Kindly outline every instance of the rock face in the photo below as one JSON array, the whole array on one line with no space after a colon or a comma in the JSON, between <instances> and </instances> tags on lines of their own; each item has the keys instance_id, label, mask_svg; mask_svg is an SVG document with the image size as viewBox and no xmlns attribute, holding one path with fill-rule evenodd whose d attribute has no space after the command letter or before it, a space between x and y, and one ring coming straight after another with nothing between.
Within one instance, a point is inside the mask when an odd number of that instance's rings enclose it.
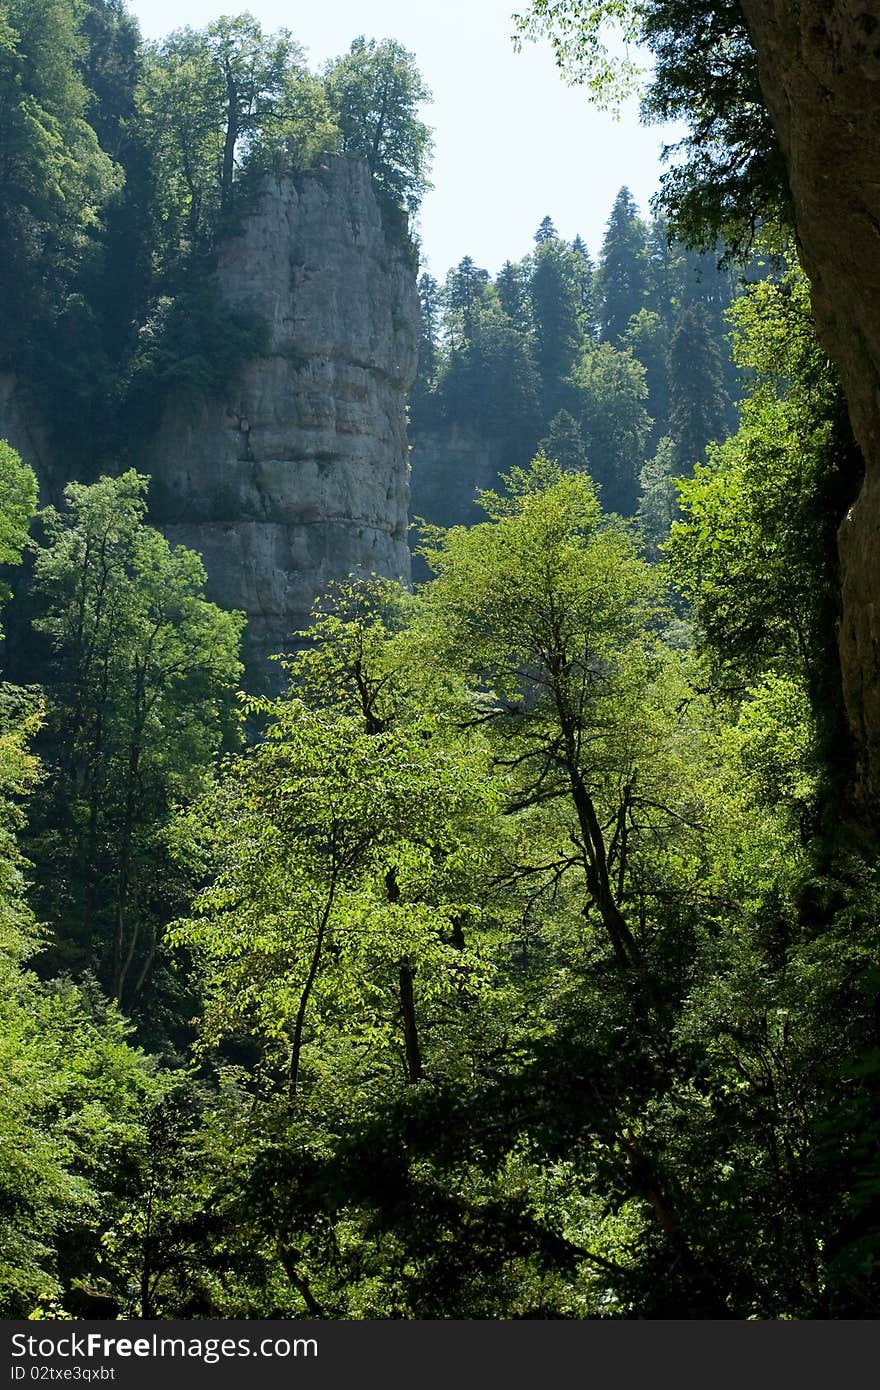
<instances>
[{"instance_id":1,"label":"rock face","mask_svg":"<svg viewBox=\"0 0 880 1390\"><path fill-rule=\"evenodd\" d=\"M6 440L34 470L38 479L40 503L57 502L56 490L57 470L47 428L41 420L39 411L14 375L10 373L0 373L0 439Z\"/></svg>"},{"instance_id":2,"label":"rock face","mask_svg":"<svg viewBox=\"0 0 880 1390\"><path fill-rule=\"evenodd\" d=\"M865 476L856 500L838 531L842 586L839 646L845 702L859 757L858 797L869 820L880 821L880 7L871 0L741 0L758 58L762 88L786 161L795 210L800 256L812 284L817 330L840 371L855 434L865 459Z\"/></svg>"},{"instance_id":3,"label":"rock face","mask_svg":"<svg viewBox=\"0 0 880 1390\"><path fill-rule=\"evenodd\" d=\"M497 487L499 458L489 443L476 433L454 425L447 429L420 433L413 438L411 454L411 510L413 515L442 526L471 525L486 518L475 501L476 489Z\"/></svg>"},{"instance_id":4,"label":"rock face","mask_svg":"<svg viewBox=\"0 0 880 1390\"><path fill-rule=\"evenodd\" d=\"M408 447L406 437L406 395L415 374L418 332L415 249L404 232L386 223L364 161L339 156L314 173L268 180L235 236L221 244L217 272L220 295L229 306L259 313L270 329L266 353L246 364L224 399L170 400L139 465L152 475L151 516L172 540L202 552L214 600L247 612L249 656L261 664L272 651L289 649L291 632L306 621L312 603L329 581L356 572L408 579Z\"/></svg>"}]
</instances>

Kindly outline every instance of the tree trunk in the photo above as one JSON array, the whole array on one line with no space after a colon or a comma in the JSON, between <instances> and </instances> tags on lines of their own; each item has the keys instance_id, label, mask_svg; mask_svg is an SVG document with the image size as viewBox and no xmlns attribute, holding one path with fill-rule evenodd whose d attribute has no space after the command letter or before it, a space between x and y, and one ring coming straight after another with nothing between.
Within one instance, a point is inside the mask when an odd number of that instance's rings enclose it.
<instances>
[{"instance_id":1,"label":"tree trunk","mask_svg":"<svg viewBox=\"0 0 880 1390\"><path fill-rule=\"evenodd\" d=\"M863 820L877 828L880 809L880 428L880 42L880 3L872 0L740 0L757 54L762 91L785 158L794 206L799 255L812 286L817 332L840 372L854 432L865 461L865 476L848 479L854 501L837 532L841 570L841 613L838 638L844 699L857 757L856 802Z\"/></svg>"},{"instance_id":2,"label":"tree trunk","mask_svg":"<svg viewBox=\"0 0 880 1390\"><path fill-rule=\"evenodd\" d=\"M409 957L404 957L399 964L399 994L404 1033L407 1079L408 1084L415 1085L421 1081L423 1065L419 1043L415 1009L413 984L414 972Z\"/></svg>"},{"instance_id":3,"label":"tree trunk","mask_svg":"<svg viewBox=\"0 0 880 1390\"><path fill-rule=\"evenodd\" d=\"M423 1065L418 1034L413 985L415 973L410 959L407 955L398 962L398 984L400 1009L404 1035L407 1080L408 1084L417 1084L422 1078ZM397 903L400 899L400 891L395 867L391 867L385 873L386 891L389 903Z\"/></svg>"}]
</instances>

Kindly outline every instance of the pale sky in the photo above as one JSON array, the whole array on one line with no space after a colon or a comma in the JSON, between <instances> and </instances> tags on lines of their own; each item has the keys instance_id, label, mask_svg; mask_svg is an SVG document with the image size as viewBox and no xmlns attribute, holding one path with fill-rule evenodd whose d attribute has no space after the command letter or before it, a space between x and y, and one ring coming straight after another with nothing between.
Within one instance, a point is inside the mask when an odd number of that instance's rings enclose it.
<instances>
[{"instance_id":1,"label":"pale sky","mask_svg":"<svg viewBox=\"0 0 880 1390\"><path fill-rule=\"evenodd\" d=\"M624 110L619 121L591 107L583 90L565 85L558 73L548 43L526 45L521 55L513 53L511 13L525 7L525 0L313 0L308 6L264 0L128 0L147 38L160 38L178 26L202 27L220 14L250 10L268 31L285 26L303 46L312 69L347 50L354 36L397 39L412 52L434 98L422 115L434 132L433 191L425 197L419 221L423 263L439 279L467 253L494 275L506 259L519 259L530 250L539 221L549 212L560 235L570 240L579 232L595 258L614 197L620 186L627 183L644 213L659 180L661 145L680 133L670 128L639 126L634 103Z\"/></svg>"}]
</instances>

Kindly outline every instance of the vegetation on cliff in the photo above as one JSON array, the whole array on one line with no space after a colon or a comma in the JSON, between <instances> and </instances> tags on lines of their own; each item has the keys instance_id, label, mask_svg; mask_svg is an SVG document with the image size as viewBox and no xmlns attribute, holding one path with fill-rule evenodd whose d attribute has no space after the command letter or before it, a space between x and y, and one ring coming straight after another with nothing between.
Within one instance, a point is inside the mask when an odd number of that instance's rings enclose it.
<instances>
[{"instance_id":1,"label":"vegetation on cliff","mask_svg":"<svg viewBox=\"0 0 880 1390\"><path fill-rule=\"evenodd\" d=\"M0 286L4 310L0 332L0 371L11 371L32 394L79 476L114 462L166 386L190 382L217 389L260 344L262 325L248 315L231 313L212 295L208 276L216 246L267 173L310 170L330 153L347 152L366 157L376 186L390 207L413 213L426 187L431 141L418 109L428 95L411 56L398 42L355 40L350 50L317 75L306 68L301 48L287 30L268 35L249 13L219 19L202 30L179 29L158 45L144 43L122 0L6 0L0 12Z\"/></svg>"}]
</instances>

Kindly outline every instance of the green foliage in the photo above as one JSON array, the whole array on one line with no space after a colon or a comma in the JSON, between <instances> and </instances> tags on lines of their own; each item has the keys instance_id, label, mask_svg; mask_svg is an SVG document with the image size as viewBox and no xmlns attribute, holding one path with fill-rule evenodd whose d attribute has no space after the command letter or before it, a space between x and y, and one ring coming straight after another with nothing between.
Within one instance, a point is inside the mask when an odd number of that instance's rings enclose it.
<instances>
[{"instance_id":1,"label":"green foliage","mask_svg":"<svg viewBox=\"0 0 880 1390\"><path fill-rule=\"evenodd\" d=\"M140 1109L156 1086L148 1061L128 1045L124 1023L89 984L79 990L63 979L44 986L27 966L39 938L25 895L28 867L17 844L24 818L22 802L31 796L42 772L28 746L42 723L42 709L22 693L0 688L0 1074L0 1212L0 1311L4 1317L26 1317L39 1301L59 1296L75 1277L87 1280L96 1260L101 1225L123 1196L140 1139Z\"/></svg>"},{"instance_id":2,"label":"green foliage","mask_svg":"<svg viewBox=\"0 0 880 1390\"><path fill-rule=\"evenodd\" d=\"M733 311L736 360L749 389L731 439L733 371L717 357L733 280L716 266L718 230L747 239L751 217L784 210L751 50L734 5L537 3L521 22L526 32L554 27L560 55L588 68L598 89L635 77L602 50L605 20L648 43L657 59L646 114L695 113L685 157L666 177L679 234L712 249L688 254L659 218L645 226L625 189L617 199L596 276L582 242L564 243L545 217L529 255L492 278L466 256L440 288L425 276L418 421L472 425L505 459L504 489L479 495L487 519L471 529L426 528L422 550L435 575L416 595L379 578L334 587L282 666L291 688L277 699L243 700L252 742L237 749L240 618L206 602L200 558L145 526L145 479L134 473L68 487L66 508L45 510L32 581L45 690L0 689L0 1312L6 1316L417 1318L799 1318L871 1316L877 1306L877 873L863 846L849 844L833 774L846 775L834 652L836 528L848 505L853 450L836 381L814 339L805 284L794 270L752 286ZM260 343L260 325L226 314L204 287L217 240L265 171L297 170L338 145L367 157L388 204L413 212L425 183L428 135L417 114L425 90L405 49L361 40L318 81L285 31L270 38L245 14L145 51L118 0L0 2L0 174L6 357L58 396L56 419L97 416L128 380L128 407L170 385L215 392ZM37 496L32 473L0 444L0 564L18 564ZM96 975L162 1058L145 1059ZM197 1082L177 1069L198 1014ZM547 453L520 467L542 432Z\"/></svg>"},{"instance_id":3,"label":"green foliage","mask_svg":"<svg viewBox=\"0 0 880 1390\"><path fill-rule=\"evenodd\" d=\"M161 296L138 333L124 387L124 432L129 438L139 438L156 423L170 392L197 399L220 396L227 389L244 363L264 352L268 341L268 326L262 317L245 309L232 309L222 301L216 287L206 275L174 296Z\"/></svg>"},{"instance_id":4,"label":"green foliage","mask_svg":"<svg viewBox=\"0 0 880 1390\"><path fill-rule=\"evenodd\" d=\"M300 46L286 29L266 34L252 14L221 17L200 30L180 28L159 43L144 43L122 0L8 0L0 8L0 366L13 373L24 397L32 399L75 476L93 479L129 449L133 437L153 425L165 381L181 378L209 391L216 389L262 341L263 331L246 313L223 312L210 300L217 246L270 177L294 176L344 148L367 158L396 234L405 235L403 208L413 212L427 183L430 140L416 110L428 95L409 55L399 45L356 42L352 52L322 76L309 72Z\"/></svg>"},{"instance_id":5,"label":"green foliage","mask_svg":"<svg viewBox=\"0 0 880 1390\"><path fill-rule=\"evenodd\" d=\"M35 512L37 499L37 485L35 475L6 441L0 439L0 564L7 566L16 564L20 561L31 521ZM7 584L0 584L0 603L7 601L11 592Z\"/></svg>"},{"instance_id":6,"label":"green foliage","mask_svg":"<svg viewBox=\"0 0 880 1390\"><path fill-rule=\"evenodd\" d=\"M573 382L578 394L578 409L593 471L602 491L603 502L608 509L631 515L635 507L638 471L651 423L645 405L648 394L644 367L628 351L621 352L609 343L601 343L588 349L573 374Z\"/></svg>"},{"instance_id":7,"label":"green foliage","mask_svg":"<svg viewBox=\"0 0 880 1390\"><path fill-rule=\"evenodd\" d=\"M237 178L243 171L307 168L320 154L335 150L339 137L320 84L304 67L302 50L286 29L267 36L250 13L232 17L224 16L199 31L184 27L147 50L138 95L139 116L146 129L153 160L158 218L169 256L181 248L191 250L213 240L220 212L230 206Z\"/></svg>"},{"instance_id":8,"label":"green foliage","mask_svg":"<svg viewBox=\"0 0 880 1390\"><path fill-rule=\"evenodd\" d=\"M426 596L428 621L434 620L433 641L439 644L439 662L459 671L482 695L482 717L509 750L501 764L517 772L516 803L525 806L570 799L578 830L571 833L581 852L569 857L568 867L582 874L589 896L585 914L594 905L621 967L633 966L640 956L611 883L615 871L623 887L626 834L620 832L608 845L601 827L609 808L625 822L632 789L622 768L632 759L635 712L652 663L649 633L655 597L653 580L625 527L603 518L592 482L586 474L565 474L541 455L528 470L516 470L507 478L508 495L479 494L491 522L429 536L422 552L437 575Z\"/></svg>"},{"instance_id":9,"label":"green foliage","mask_svg":"<svg viewBox=\"0 0 880 1390\"><path fill-rule=\"evenodd\" d=\"M674 478L678 470L678 457L675 441L665 435L659 442L655 455L645 463L640 474L640 493L637 515L644 528L649 553L652 559L660 559L660 546L667 540L672 525L680 516L677 493Z\"/></svg>"},{"instance_id":10,"label":"green foliage","mask_svg":"<svg viewBox=\"0 0 880 1390\"><path fill-rule=\"evenodd\" d=\"M586 471L588 462L587 447L578 421L568 411L562 410L550 421L548 437L539 444L539 451L566 471Z\"/></svg>"},{"instance_id":11,"label":"green foliage","mask_svg":"<svg viewBox=\"0 0 880 1390\"><path fill-rule=\"evenodd\" d=\"M532 260L529 291L535 362L541 378L544 413L549 417L561 403L560 397L579 353L583 337L582 305L583 260L555 236L548 236L541 241Z\"/></svg>"},{"instance_id":12,"label":"green foliage","mask_svg":"<svg viewBox=\"0 0 880 1390\"><path fill-rule=\"evenodd\" d=\"M733 439L709 449L709 462L679 486L684 519L673 527L667 554L678 585L693 600L707 647L721 667L750 678L766 667L798 672L815 690L827 694L824 684L832 642L836 553L833 536L841 516L839 457L848 448L836 378L814 338L806 282L794 269L782 282L762 281L740 300L734 314L734 349L739 365L755 374L755 385L742 407L742 424Z\"/></svg>"},{"instance_id":13,"label":"green foliage","mask_svg":"<svg viewBox=\"0 0 880 1390\"><path fill-rule=\"evenodd\" d=\"M568 81L586 83L594 101L601 107L614 108L636 89L643 70L626 55L622 58L613 55L609 36L620 39L624 45L637 42L640 36L641 7L630 0L594 0L590 3L579 3L575 0L534 0L526 12L512 16L516 25L515 43L547 37L551 40L557 63Z\"/></svg>"},{"instance_id":14,"label":"green foliage","mask_svg":"<svg viewBox=\"0 0 880 1390\"><path fill-rule=\"evenodd\" d=\"M0 16L0 132L0 188L2 192L4 243L24 217L74 243L93 223L118 180L118 172L100 146L87 118L89 95L78 69L84 48L78 29L81 8L72 0L5 0Z\"/></svg>"},{"instance_id":15,"label":"green foliage","mask_svg":"<svg viewBox=\"0 0 880 1390\"><path fill-rule=\"evenodd\" d=\"M561 70L569 81L585 84L597 105L616 107L623 98L641 88L644 120L687 120L691 133L669 151L677 156L663 179L662 200L675 232L689 245L713 246L720 235L737 251L747 252L761 224L790 225L790 201L781 154L760 89L756 57L740 6L733 0L709 0L699 5L690 0L534 0L523 14L514 16L518 35L531 40L549 38ZM651 81L628 57L616 54L615 34L626 43L641 44L653 54Z\"/></svg>"},{"instance_id":16,"label":"green foliage","mask_svg":"<svg viewBox=\"0 0 880 1390\"><path fill-rule=\"evenodd\" d=\"M247 708L266 722L266 740L228 764L214 789L176 827L179 853L193 857L212 882L195 900L193 917L175 928L175 937L208 961L211 993L205 1039L215 1044L244 1026L259 1039L267 1072L294 1094L306 1075L309 1090L321 1087L329 1066L353 1078L368 1064L371 1088L402 1075L413 1083L431 1063L416 1035L424 1027L442 1028L443 1012L478 998L492 972L478 941L482 913L477 882L485 861L478 824L496 795L481 763L442 743L435 722L412 709L395 656L396 639L384 623L402 599L389 587L342 593L334 611L319 620L309 635L316 646L290 662L294 693L275 701L249 701ZM478 933L470 947L461 938L465 921Z\"/></svg>"},{"instance_id":17,"label":"green foliage","mask_svg":"<svg viewBox=\"0 0 880 1390\"><path fill-rule=\"evenodd\" d=\"M668 432L675 442L680 473L690 472L707 444L725 435L725 404L723 390L721 357L717 342L711 333L706 310L702 304L696 303L683 310L675 327L669 350L669 405Z\"/></svg>"},{"instance_id":18,"label":"green foliage","mask_svg":"<svg viewBox=\"0 0 880 1390\"><path fill-rule=\"evenodd\" d=\"M168 871L160 833L173 802L197 793L216 751L235 729L230 703L241 668L237 658L243 615L224 612L201 597L206 576L198 555L181 547L171 548L162 535L144 524L146 479L131 471L116 479L104 478L90 487L71 483L66 490L67 512L43 511L46 542L35 557L34 586L42 611L34 626L51 640L52 659L48 684L51 769L34 828L41 864L40 905L51 923L65 928L57 949L78 963L93 962L117 999L137 999L152 969L171 901L182 887Z\"/></svg>"},{"instance_id":19,"label":"green foliage","mask_svg":"<svg viewBox=\"0 0 880 1390\"><path fill-rule=\"evenodd\" d=\"M524 465L538 447L574 467L589 466L607 508L631 515L636 511L640 472L666 435L680 439L682 452L675 471L689 472L711 438L724 438L737 419L730 403L737 384L723 315L736 290L733 274L718 267L719 252L691 252L671 241L663 218L644 224L627 189L622 189L615 201L597 272L581 239L564 243L546 217L536 237L536 249L520 262L506 262L494 281L468 255L448 273L443 289L423 280L422 351L412 402L417 498L420 433L442 434L444 426L460 426L482 441L499 472ZM446 513L428 516L439 523L463 514L471 499L455 496ZM569 418L567 440L557 439L554 422ZM426 478L425 491L435 497L444 490Z\"/></svg>"},{"instance_id":20,"label":"green foliage","mask_svg":"<svg viewBox=\"0 0 880 1390\"><path fill-rule=\"evenodd\" d=\"M646 295L648 263L645 226L639 217L634 199L627 188L623 186L618 193L608 223L597 275L600 300L600 323L603 339L614 344L620 342L633 316L643 307Z\"/></svg>"},{"instance_id":21,"label":"green foliage","mask_svg":"<svg viewBox=\"0 0 880 1390\"><path fill-rule=\"evenodd\" d=\"M495 441L505 454L522 455L534 433L539 419L541 383L528 346L488 293L481 301L460 311L461 343L451 350L436 389L436 405L445 420L475 427L485 438Z\"/></svg>"},{"instance_id":22,"label":"green foliage","mask_svg":"<svg viewBox=\"0 0 880 1390\"><path fill-rule=\"evenodd\" d=\"M378 43L360 36L354 40L348 52L327 66L325 80L329 103L341 130L343 152L362 156L367 160L378 188L394 203L413 214L430 185L427 176L432 146L430 131L418 117L419 107L431 97L416 67L414 56L393 39Z\"/></svg>"}]
</instances>

